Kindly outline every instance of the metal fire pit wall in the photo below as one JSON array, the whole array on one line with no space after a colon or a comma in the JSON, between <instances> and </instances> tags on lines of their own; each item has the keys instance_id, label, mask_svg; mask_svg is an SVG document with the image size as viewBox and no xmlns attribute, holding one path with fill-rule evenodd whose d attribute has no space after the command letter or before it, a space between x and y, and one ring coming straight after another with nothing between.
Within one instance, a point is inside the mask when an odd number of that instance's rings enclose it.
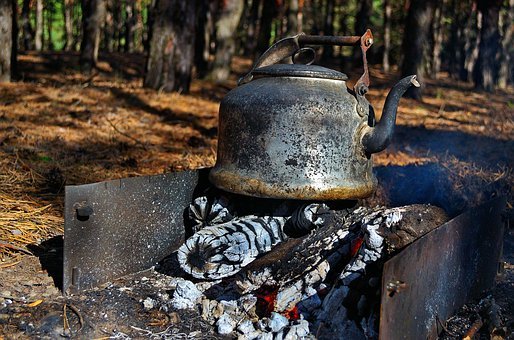
<instances>
[{"instance_id":1,"label":"metal fire pit wall","mask_svg":"<svg viewBox=\"0 0 514 340\"><path fill-rule=\"evenodd\" d=\"M479 298L482 293L493 286L497 271L502 248L504 227L500 215L505 205L505 199L497 198L458 216L410 245L397 255L385 263L383 275L380 326L380 339L435 339L441 330L439 322L443 322L468 301Z\"/></svg>"},{"instance_id":2,"label":"metal fire pit wall","mask_svg":"<svg viewBox=\"0 0 514 340\"><path fill-rule=\"evenodd\" d=\"M206 170L195 170L160 175L132 178L75 186L67 186L65 192L65 222L63 276L63 290L65 294L92 288L107 281L148 268L175 250L184 242L185 234L183 223L183 211L191 201L195 190L199 190L199 183L206 179Z\"/></svg>"}]
</instances>

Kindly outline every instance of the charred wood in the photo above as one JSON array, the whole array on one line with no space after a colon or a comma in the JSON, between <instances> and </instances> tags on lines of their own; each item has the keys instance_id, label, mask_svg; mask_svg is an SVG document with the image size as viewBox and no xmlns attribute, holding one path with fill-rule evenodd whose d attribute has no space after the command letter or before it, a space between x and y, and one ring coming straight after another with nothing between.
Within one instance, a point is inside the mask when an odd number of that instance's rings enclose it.
<instances>
[{"instance_id":1,"label":"charred wood","mask_svg":"<svg viewBox=\"0 0 514 340\"><path fill-rule=\"evenodd\" d=\"M442 209L435 207L423 205L411 205L403 207L386 209L382 208L376 209L366 216L361 221L357 221L363 234L363 242L356 255L347 263L330 291L324 300L320 311L317 315L316 325L318 338L326 339L352 339L345 334L362 334L359 336L373 339L378 338L377 330L379 315L380 278L383 263L389 258L391 254L444 223L448 218Z\"/></svg>"}]
</instances>

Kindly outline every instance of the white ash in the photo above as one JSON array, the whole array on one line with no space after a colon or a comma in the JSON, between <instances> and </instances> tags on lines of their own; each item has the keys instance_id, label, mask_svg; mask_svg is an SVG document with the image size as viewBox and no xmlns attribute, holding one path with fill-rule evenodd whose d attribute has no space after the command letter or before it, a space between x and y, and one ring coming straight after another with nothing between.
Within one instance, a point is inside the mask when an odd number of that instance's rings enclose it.
<instances>
[{"instance_id":1,"label":"white ash","mask_svg":"<svg viewBox=\"0 0 514 340\"><path fill-rule=\"evenodd\" d=\"M177 281L175 292L173 293L173 297L171 301L172 306L177 309L190 309L194 308L199 301L203 295L201 291L197 289L196 285L193 282L184 279Z\"/></svg>"},{"instance_id":2,"label":"white ash","mask_svg":"<svg viewBox=\"0 0 514 340\"><path fill-rule=\"evenodd\" d=\"M232 300L228 301L224 300L222 300L219 302L223 307L224 311L225 311L232 314L238 314L239 310L238 303L239 301Z\"/></svg>"},{"instance_id":3,"label":"white ash","mask_svg":"<svg viewBox=\"0 0 514 340\"><path fill-rule=\"evenodd\" d=\"M143 301L143 305L146 310L149 310L154 308L155 304L156 301L149 297L148 297Z\"/></svg>"},{"instance_id":4,"label":"white ash","mask_svg":"<svg viewBox=\"0 0 514 340\"><path fill-rule=\"evenodd\" d=\"M262 318L257 321L256 326L258 330L266 332L269 331L269 318L265 318L267 317L263 318Z\"/></svg>"},{"instance_id":5,"label":"white ash","mask_svg":"<svg viewBox=\"0 0 514 340\"><path fill-rule=\"evenodd\" d=\"M291 325L287 331L287 332L283 339L285 340L308 339L315 339L314 335L310 335L309 322L305 320L301 319Z\"/></svg>"},{"instance_id":6,"label":"white ash","mask_svg":"<svg viewBox=\"0 0 514 340\"><path fill-rule=\"evenodd\" d=\"M293 235L300 236L301 234L305 234L325 224L325 219L328 214L330 210L326 204L321 203L313 203L311 204L304 205L294 211L291 217L292 222L291 226L292 228L288 230L292 236Z\"/></svg>"},{"instance_id":7,"label":"white ash","mask_svg":"<svg viewBox=\"0 0 514 340\"><path fill-rule=\"evenodd\" d=\"M262 334L261 332L257 338L257 340L274 340L273 333L269 332L262 332Z\"/></svg>"},{"instance_id":8,"label":"white ash","mask_svg":"<svg viewBox=\"0 0 514 340\"><path fill-rule=\"evenodd\" d=\"M255 329L252 322L248 320L244 320L237 328L238 333L238 340L250 340L257 339L262 332Z\"/></svg>"},{"instance_id":9,"label":"white ash","mask_svg":"<svg viewBox=\"0 0 514 340\"><path fill-rule=\"evenodd\" d=\"M297 281L284 287L280 288L277 294L277 298L275 304L275 311L285 311L294 307L297 303L301 301L303 291L304 283L301 281Z\"/></svg>"},{"instance_id":10,"label":"white ash","mask_svg":"<svg viewBox=\"0 0 514 340\"><path fill-rule=\"evenodd\" d=\"M271 331L275 333L280 331L289 324L289 320L284 316L278 313L272 311L269 324Z\"/></svg>"},{"instance_id":11,"label":"white ash","mask_svg":"<svg viewBox=\"0 0 514 340\"><path fill-rule=\"evenodd\" d=\"M223 313L216 323L217 327L217 330L219 334L226 335L231 334L234 330L236 326L236 321L232 318L230 314L226 313Z\"/></svg>"}]
</instances>

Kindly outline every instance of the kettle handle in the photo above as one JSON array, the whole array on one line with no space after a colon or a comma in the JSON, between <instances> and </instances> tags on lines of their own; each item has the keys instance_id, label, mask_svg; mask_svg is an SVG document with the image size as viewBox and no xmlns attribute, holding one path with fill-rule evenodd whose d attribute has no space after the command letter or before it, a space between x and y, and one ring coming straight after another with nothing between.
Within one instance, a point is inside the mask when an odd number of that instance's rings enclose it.
<instances>
[{"instance_id":1,"label":"kettle handle","mask_svg":"<svg viewBox=\"0 0 514 340\"><path fill-rule=\"evenodd\" d=\"M366 56L366 52L373 43L373 35L369 29L361 36L330 36L308 35L301 33L292 37L282 39L275 43L262 54L255 63L250 71L238 81L238 86L247 83L253 79L253 71L258 68L274 64L285 58L293 56L303 45L326 45L351 46L360 45L362 50L364 72L357 82L354 87L355 92L361 95L366 94L369 84L369 79L368 66Z\"/></svg>"}]
</instances>

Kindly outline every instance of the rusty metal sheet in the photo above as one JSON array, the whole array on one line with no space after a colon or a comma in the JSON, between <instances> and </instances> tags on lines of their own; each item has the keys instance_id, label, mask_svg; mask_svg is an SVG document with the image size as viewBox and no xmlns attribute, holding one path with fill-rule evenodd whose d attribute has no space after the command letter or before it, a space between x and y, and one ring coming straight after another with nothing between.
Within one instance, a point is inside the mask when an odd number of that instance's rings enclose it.
<instances>
[{"instance_id":1,"label":"rusty metal sheet","mask_svg":"<svg viewBox=\"0 0 514 340\"><path fill-rule=\"evenodd\" d=\"M439 321L443 322L467 302L480 297L482 292L492 287L497 273L499 258L501 254L504 227L500 215L505 205L505 199L497 198L458 216L410 245L397 255L385 263L383 276L380 321L380 339L435 339L441 330Z\"/></svg>"},{"instance_id":2,"label":"rusty metal sheet","mask_svg":"<svg viewBox=\"0 0 514 340\"><path fill-rule=\"evenodd\" d=\"M63 273L63 292L67 294L90 288L127 274L147 269L179 247L184 240L183 212L190 202L195 191L206 176L207 169L152 176L139 177L75 186L66 186L65 191L65 223Z\"/></svg>"}]
</instances>

